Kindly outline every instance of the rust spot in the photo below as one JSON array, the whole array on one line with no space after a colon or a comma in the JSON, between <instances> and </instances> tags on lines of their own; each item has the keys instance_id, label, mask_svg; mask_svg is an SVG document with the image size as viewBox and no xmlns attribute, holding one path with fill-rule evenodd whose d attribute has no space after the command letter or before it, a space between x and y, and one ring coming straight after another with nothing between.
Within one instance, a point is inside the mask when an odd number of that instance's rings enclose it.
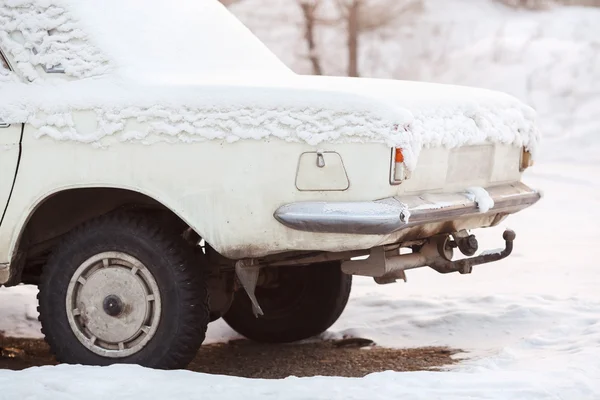
<instances>
[{"instance_id":1,"label":"rust spot","mask_svg":"<svg viewBox=\"0 0 600 400\"><path fill-rule=\"evenodd\" d=\"M446 221L441 225L441 229L438 231L441 233L452 233L457 231L457 229L454 221Z\"/></svg>"}]
</instances>

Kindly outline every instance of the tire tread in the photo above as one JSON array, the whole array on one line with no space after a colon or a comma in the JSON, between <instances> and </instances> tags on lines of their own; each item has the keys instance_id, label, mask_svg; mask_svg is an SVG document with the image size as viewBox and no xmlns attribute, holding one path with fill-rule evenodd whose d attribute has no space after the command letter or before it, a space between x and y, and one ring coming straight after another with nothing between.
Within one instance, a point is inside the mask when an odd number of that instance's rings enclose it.
<instances>
[{"instance_id":1,"label":"tire tread","mask_svg":"<svg viewBox=\"0 0 600 400\"><path fill-rule=\"evenodd\" d=\"M43 334L58 362L77 362L76 357L67 340L55 334L56 330L47 328L57 323L68 325L61 327L71 329L67 321L56 321L56 303L65 304L59 288L52 285L52 280L60 271L62 260L77 251L82 237L115 230L126 230L149 242L168 259L173 275L173 283L177 292L179 306L183 308L179 329L167 352L159 360L151 357L145 366L164 369L184 368L195 357L199 347L204 340L208 323L208 291L205 284L204 270L197 265L198 259L193 250L181 237L166 232L149 216L139 213L118 212L105 215L84 223L67 234L57 246L51 255L41 274L38 296L38 310ZM108 363L118 363L120 359L107 359Z\"/></svg>"}]
</instances>

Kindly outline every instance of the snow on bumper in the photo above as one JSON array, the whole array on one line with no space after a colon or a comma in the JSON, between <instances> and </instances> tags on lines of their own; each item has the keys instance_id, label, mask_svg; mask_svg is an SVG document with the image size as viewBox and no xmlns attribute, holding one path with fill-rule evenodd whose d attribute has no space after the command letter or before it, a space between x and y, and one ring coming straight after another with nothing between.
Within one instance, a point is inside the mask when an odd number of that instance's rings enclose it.
<instances>
[{"instance_id":1,"label":"snow on bumper","mask_svg":"<svg viewBox=\"0 0 600 400\"><path fill-rule=\"evenodd\" d=\"M536 203L541 197L540 193L519 182L484 188L494 206L482 208L477 199L470 191L459 192L412 195L386 198L381 200L362 202L302 202L287 204L276 210L274 217L282 224L293 229L309 232L386 235L407 228L437 222L449 221L483 213L488 214L505 215L515 213Z\"/></svg>"}]
</instances>

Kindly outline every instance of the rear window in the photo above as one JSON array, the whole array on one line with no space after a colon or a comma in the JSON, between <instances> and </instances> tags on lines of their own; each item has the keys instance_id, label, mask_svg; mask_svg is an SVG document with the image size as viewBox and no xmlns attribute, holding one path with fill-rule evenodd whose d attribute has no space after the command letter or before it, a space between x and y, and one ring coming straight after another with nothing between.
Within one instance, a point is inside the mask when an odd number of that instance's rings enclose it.
<instances>
[{"instance_id":1,"label":"rear window","mask_svg":"<svg viewBox=\"0 0 600 400\"><path fill-rule=\"evenodd\" d=\"M9 62L16 73L26 81L32 82L37 80L56 79L56 74L61 75L65 79L85 78L100 75L108 71L109 60L87 39L87 35L77 21L65 7L61 6L62 1L49 0L41 1L8 1L0 0L0 38ZM67 1L64 5L80 1Z\"/></svg>"}]
</instances>

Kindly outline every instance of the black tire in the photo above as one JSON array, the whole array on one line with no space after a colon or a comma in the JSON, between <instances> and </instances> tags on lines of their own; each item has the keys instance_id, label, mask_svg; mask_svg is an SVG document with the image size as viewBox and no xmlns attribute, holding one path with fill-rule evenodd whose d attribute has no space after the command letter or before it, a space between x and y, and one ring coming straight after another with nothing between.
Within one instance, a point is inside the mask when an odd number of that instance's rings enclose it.
<instances>
[{"instance_id":1,"label":"black tire","mask_svg":"<svg viewBox=\"0 0 600 400\"><path fill-rule=\"evenodd\" d=\"M201 267L192 247L185 243L181 237L165 231L151 219L136 214L111 214L90 221L69 233L55 249L41 275L38 295L40 319L45 338L59 362L92 365L108 365L117 363L138 364L147 367L165 369L184 368L195 356L204 339L209 317L208 295ZM144 347L135 353L121 358L104 357L86 348L76 336L67 316L66 296L70 280L80 265L93 256L108 251L115 251L127 254L142 262L154 278L162 304L159 321L151 338Z\"/></svg>"},{"instance_id":2,"label":"black tire","mask_svg":"<svg viewBox=\"0 0 600 400\"><path fill-rule=\"evenodd\" d=\"M309 338L323 333L340 317L347 303L351 291L352 276L342 273L339 262L293 267L280 267L277 271L278 277L276 287L257 287L256 296L265 315L254 317L250 300L243 289L236 292L232 305L223 318L231 328L252 341L267 343L287 343Z\"/></svg>"}]
</instances>

